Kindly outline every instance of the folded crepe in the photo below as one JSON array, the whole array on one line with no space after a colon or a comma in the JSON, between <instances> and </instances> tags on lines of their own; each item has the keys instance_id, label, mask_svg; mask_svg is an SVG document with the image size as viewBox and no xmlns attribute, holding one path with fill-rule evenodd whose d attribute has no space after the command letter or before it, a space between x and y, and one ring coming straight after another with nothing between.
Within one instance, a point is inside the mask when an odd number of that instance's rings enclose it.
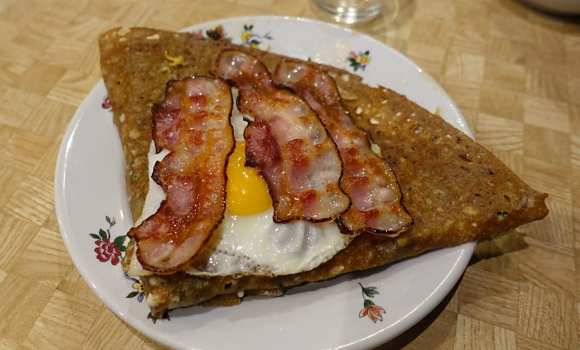
<instances>
[{"instance_id":1,"label":"folded crepe","mask_svg":"<svg viewBox=\"0 0 580 350\"><path fill-rule=\"evenodd\" d=\"M392 168L400 184L404 206L413 218L415 225L395 240L370 234L358 235L349 246L327 262L310 271L289 275L272 277L258 276L227 276L204 278L181 273L142 277L152 317L161 317L170 309L192 305L230 305L239 303L243 295L281 295L285 289L305 283L326 280L348 272L369 269L435 249L488 238L547 215L546 194L534 191L491 153L442 119L388 88L365 86L360 77L334 67L310 63L334 77L345 105L357 126L364 130L380 150L384 159ZM125 155L127 187L130 205L134 219L139 218L148 189L148 153L152 132L152 105L163 99L167 81L193 76L212 76L211 69L217 56L223 49L232 48L249 52L264 62L271 72L281 60L290 58L272 53L234 45L225 39L205 39L190 33L180 33L144 28L133 28L129 30L113 29L100 36L101 68ZM125 256L124 269L128 266L135 248L131 242Z\"/></svg>"}]
</instances>

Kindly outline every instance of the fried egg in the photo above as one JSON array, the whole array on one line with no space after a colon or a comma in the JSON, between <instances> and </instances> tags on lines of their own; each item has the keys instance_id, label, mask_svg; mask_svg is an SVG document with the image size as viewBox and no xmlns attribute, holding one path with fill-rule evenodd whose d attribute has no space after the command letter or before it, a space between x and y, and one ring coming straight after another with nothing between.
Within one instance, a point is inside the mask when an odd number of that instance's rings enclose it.
<instances>
[{"instance_id":1,"label":"fried egg","mask_svg":"<svg viewBox=\"0 0 580 350\"><path fill-rule=\"evenodd\" d=\"M330 259L339 252L348 246L354 236L342 234L334 222L315 223L299 220L286 223L274 223L273 218L273 209L267 186L264 180L255 169L245 166L245 146L243 133L247 124L234 105L231 120L237 145L229 159L227 168L226 209L223 221L214 233L219 240L205 262L187 270L188 274L202 276L247 275L277 276L298 273L311 270ZM136 226L156 212L165 197L163 190L150 176L148 192L141 217L136 222ZM152 274L142 268L134 253L128 271L129 276L143 276ZM165 157L167 150L156 154L153 141L149 153L149 174L152 174L155 163Z\"/></svg>"}]
</instances>

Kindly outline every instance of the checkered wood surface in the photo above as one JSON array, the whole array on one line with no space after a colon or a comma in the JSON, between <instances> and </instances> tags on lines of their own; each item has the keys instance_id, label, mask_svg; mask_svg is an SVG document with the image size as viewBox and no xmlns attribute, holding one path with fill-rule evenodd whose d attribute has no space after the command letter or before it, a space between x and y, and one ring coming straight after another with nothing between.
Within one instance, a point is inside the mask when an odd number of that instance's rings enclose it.
<instances>
[{"instance_id":1,"label":"checkered wood surface","mask_svg":"<svg viewBox=\"0 0 580 350\"><path fill-rule=\"evenodd\" d=\"M479 245L472 262L457 288L430 316L384 348L439 349L580 349L580 21L547 16L530 9L515 0L401 0L396 19L389 14L373 23L357 28L406 53L445 87L459 105L479 140L535 188L549 193L550 216L544 221L527 225L501 239ZM58 147L64 131L77 106L100 77L98 65L97 34L114 26L144 25L172 30L219 17L265 14L320 17L307 0L152 1L106 0L0 0L0 187L2 198L0 211L0 349L157 349L161 347L117 319L89 289L73 266L60 237L53 206L53 175Z\"/></svg>"}]
</instances>

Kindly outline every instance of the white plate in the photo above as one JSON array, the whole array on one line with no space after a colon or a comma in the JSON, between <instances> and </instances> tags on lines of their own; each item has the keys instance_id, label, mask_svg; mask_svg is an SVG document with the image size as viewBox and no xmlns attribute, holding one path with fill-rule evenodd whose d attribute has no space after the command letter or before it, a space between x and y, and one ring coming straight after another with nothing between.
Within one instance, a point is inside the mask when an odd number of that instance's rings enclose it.
<instances>
[{"instance_id":1,"label":"white plate","mask_svg":"<svg viewBox=\"0 0 580 350\"><path fill-rule=\"evenodd\" d=\"M247 298L240 306L220 308L192 308L172 311L170 321L160 321L155 324L147 317L148 309L134 282L124 276L119 264L113 266L111 256L102 255L103 263L96 259L95 242L98 235L111 236L110 242L127 231L132 223L124 182L124 163L121 145L109 111L101 106L107 92L101 80L92 90L77 110L62 143L56 170L55 193L57 214L63 238L77 268L94 291L114 313L143 333L159 342L175 348L216 349L272 349L367 348L379 345L395 337L419 321L443 299L460 277L472 254L474 243L436 251L380 269L371 274L351 274L335 280L292 289L285 297L267 299ZM439 85L404 55L370 37L331 24L305 19L281 17L246 17L220 20L191 27L186 30L199 31L223 25L226 33L236 42L252 43L264 49L304 59L308 58L354 71L363 76L366 82L388 86L408 96L427 109L433 111L438 110L447 121L465 132L471 134L458 108ZM375 311L382 319L373 321L369 312L363 315L363 294L359 283L366 287L374 287L378 294L366 298L376 305ZM369 61L352 56L351 51L356 54L368 52ZM114 218L114 226L107 222L105 216Z\"/></svg>"}]
</instances>

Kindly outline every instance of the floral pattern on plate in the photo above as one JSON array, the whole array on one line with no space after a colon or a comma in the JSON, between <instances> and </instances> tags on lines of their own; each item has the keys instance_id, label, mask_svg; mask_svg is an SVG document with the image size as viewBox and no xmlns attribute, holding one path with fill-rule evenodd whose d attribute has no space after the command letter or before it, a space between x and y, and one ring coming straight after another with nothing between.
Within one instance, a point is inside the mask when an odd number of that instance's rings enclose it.
<instances>
[{"instance_id":1,"label":"floral pattern on plate","mask_svg":"<svg viewBox=\"0 0 580 350\"><path fill-rule=\"evenodd\" d=\"M270 32L263 34L256 34L254 31L254 24L244 24L243 29L240 35L241 44L253 48L257 48L266 40L271 40L273 39Z\"/></svg>"},{"instance_id":2,"label":"floral pattern on plate","mask_svg":"<svg viewBox=\"0 0 580 350\"><path fill-rule=\"evenodd\" d=\"M383 317L382 314L386 313L385 309L380 306L375 304L371 299L380 294L376 287L371 287L373 286L365 287L362 283L358 283L361 288L362 295L363 299L363 307L359 313L359 318L367 317L375 323L378 321L383 321Z\"/></svg>"},{"instance_id":3,"label":"floral pattern on plate","mask_svg":"<svg viewBox=\"0 0 580 350\"><path fill-rule=\"evenodd\" d=\"M105 220L108 225L108 229L100 228L97 233L89 233L90 237L94 239L94 241L97 246L94 250L96 254L97 261L104 263L110 261L113 266L118 265L123 258L127 248L126 243L127 239L127 235L117 235L111 242L111 229L117 223L114 217L105 216ZM131 286L133 290L125 298L136 298L141 303L145 298L144 287L142 282L125 274L126 278L133 282Z\"/></svg>"},{"instance_id":4,"label":"floral pattern on plate","mask_svg":"<svg viewBox=\"0 0 580 350\"><path fill-rule=\"evenodd\" d=\"M122 253L126 250L125 241L126 235L120 235L111 241L111 229L116 223L114 218L107 216L105 218L108 225L107 229L100 228L97 233L89 233L90 237L94 239L95 246L94 251L96 254L96 259L103 264L109 261L113 265L117 265L122 258Z\"/></svg>"},{"instance_id":5,"label":"floral pattern on plate","mask_svg":"<svg viewBox=\"0 0 580 350\"><path fill-rule=\"evenodd\" d=\"M130 277L126 277L132 281L133 281L132 286L133 291L132 291L125 297L128 298L136 298L141 303L144 299L145 296L143 282L137 279Z\"/></svg>"},{"instance_id":6,"label":"floral pattern on plate","mask_svg":"<svg viewBox=\"0 0 580 350\"><path fill-rule=\"evenodd\" d=\"M347 61L349 65L355 72L360 69L364 71L371 60L370 54L370 50L365 50L367 51L357 51L359 52L352 51L350 52L348 58L347 56Z\"/></svg>"}]
</instances>

